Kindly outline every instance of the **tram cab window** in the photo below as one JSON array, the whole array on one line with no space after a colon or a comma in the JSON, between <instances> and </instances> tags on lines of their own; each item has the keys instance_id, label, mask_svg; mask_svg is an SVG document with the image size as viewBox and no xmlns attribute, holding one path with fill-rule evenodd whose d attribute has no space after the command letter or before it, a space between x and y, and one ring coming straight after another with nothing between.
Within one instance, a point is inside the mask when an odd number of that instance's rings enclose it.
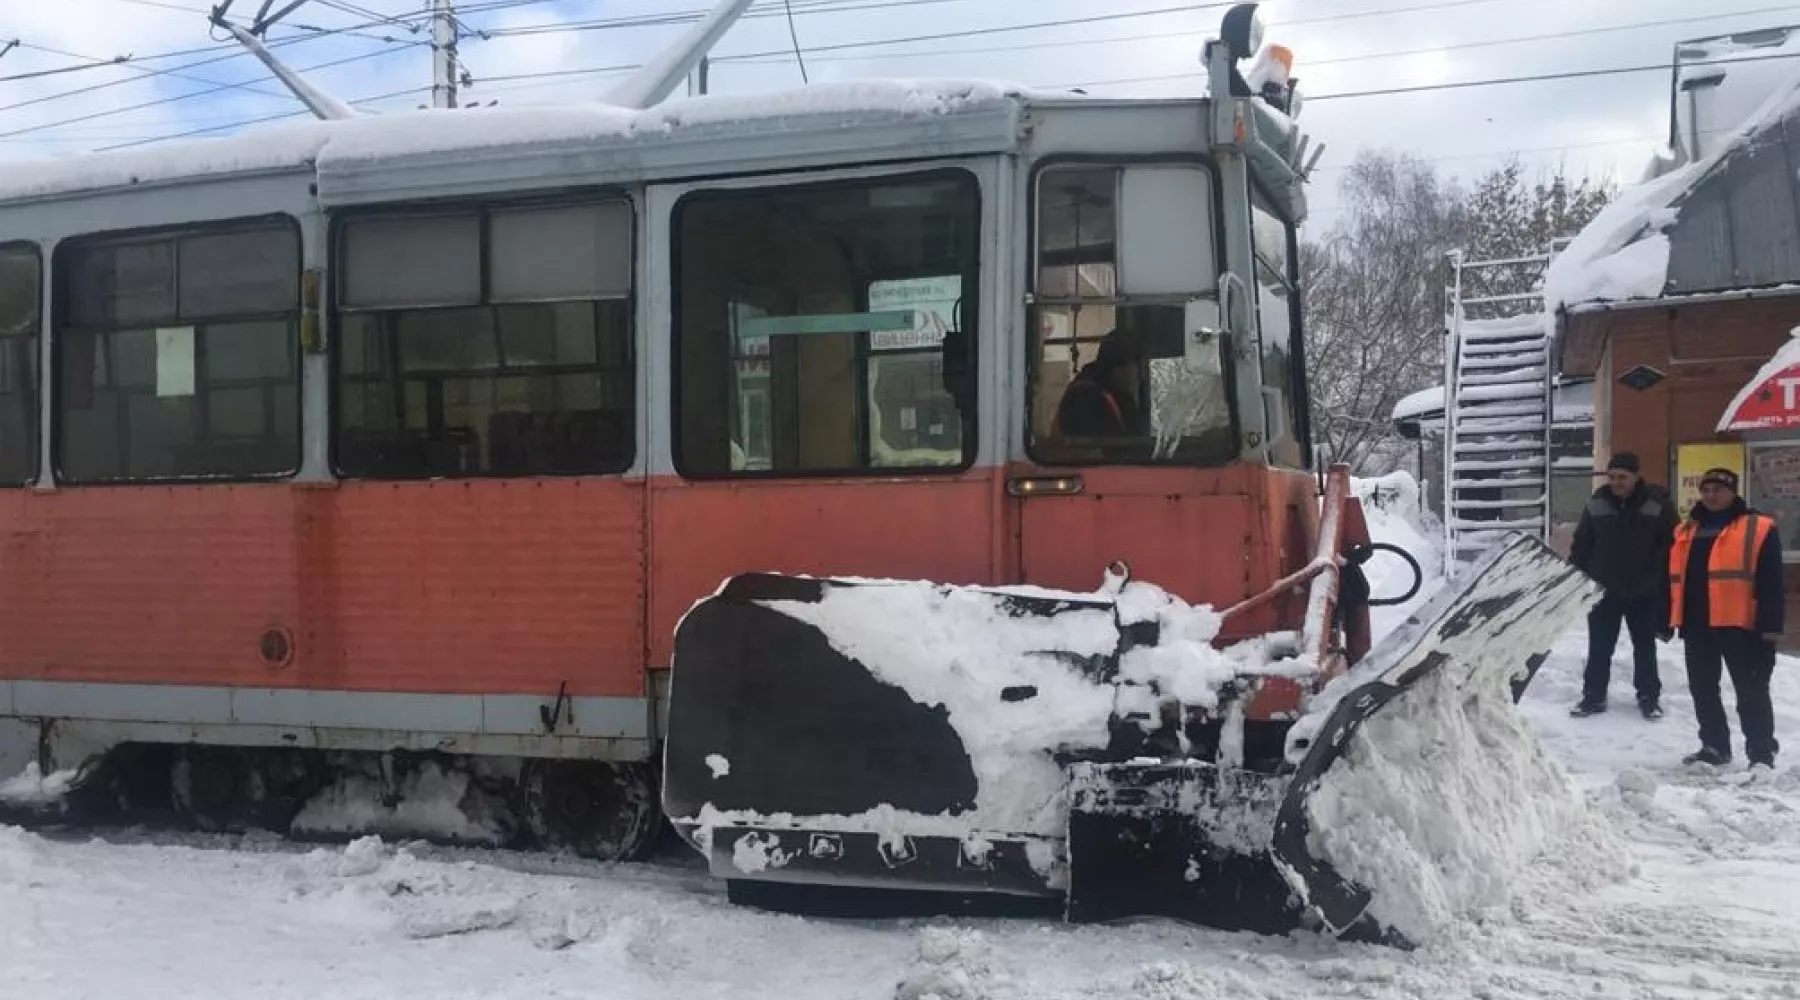
<instances>
[{"instance_id":1,"label":"tram cab window","mask_svg":"<svg viewBox=\"0 0 1800 1000\"><path fill-rule=\"evenodd\" d=\"M1216 297L1217 282L1212 177L1202 166L1183 164L1097 165L1084 163L1049 166L1038 172L1035 186L1034 346L1031 356L1030 453L1043 464L1159 463L1222 464L1237 457L1223 343L1196 361L1186 349L1195 303Z\"/></svg>"},{"instance_id":2,"label":"tram cab window","mask_svg":"<svg viewBox=\"0 0 1800 1000\"><path fill-rule=\"evenodd\" d=\"M678 410L676 453L681 474L696 478L755 475L872 473L889 470L956 470L972 464L976 442L971 374L978 288L979 190L974 177L962 172L935 173L769 189L700 192L686 197L676 209L677 294L675 347Z\"/></svg>"},{"instance_id":3,"label":"tram cab window","mask_svg":"<svg viewBox=\"0 0 1800 1000\"><path fill-rule=\"evenodd\" d=\"M26 485L36 478L39 458L38 377L38 355L40 339L41 265L39 254L33 245L0 245L0 487Z\"/></svg>"},{"instance_id":4,"label":"tram cab window","mask_svg":"<svg viewBox=\"0 0 1800 1000\"><path fill-rule=\"evenodd\" d=\"M242 479L288 475L297 470L300 455L298 347L300 236L293 223L283 220L198 227L177 232L73 240L58 248L57 462L62 478L75 483L211 478Z\"/></svg>"},{"instance_id":5,"label":"tram cab window","mask_svg":"<svg viewBox=\"0 0 1800 1000\"><path fill-rule=\"evenodd\" d=\"M1271 464L1288 468L1304 468L1309 464L1305 439L1308 432L1302 411L1307 398L1299 358L1303 355L1297 296L1296 262L1292 251L1290 226L1279 217L1268 201L1257 191L1252 200L1253 241L1256 260L1257 284L1256 293L1262 351L1262 371Z\"/></svg>"},{"instance_id":6,"label":"tram cab window","mask_svg":"<svg viewBox=\"0 0 1800 1000\"><path fill-rule=\"evenodd\" d=\"M543 204L478 206L351 216L340 227L335 465L346 476L376 478L515 476L618 473L630 468L635 454L635 385L631 344L633 213L628 202L610 199Z\"/></svg>"}]
</instances>

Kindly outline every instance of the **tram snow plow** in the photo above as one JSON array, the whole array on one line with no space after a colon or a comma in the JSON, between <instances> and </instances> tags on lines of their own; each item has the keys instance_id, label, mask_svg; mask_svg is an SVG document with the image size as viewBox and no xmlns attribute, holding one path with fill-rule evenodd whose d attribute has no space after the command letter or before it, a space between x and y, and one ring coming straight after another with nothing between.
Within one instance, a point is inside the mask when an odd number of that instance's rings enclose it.
<instances>
[{"instance_id":1,"label":"tram snow plow","mask_svg":"<svg viewBox=\"0 0 1800 1000\"><path fill-rule=\"evenodd\" d=\"M665 769L665 811L744 902L859 896L879 902L907 897L1035 899L1075 923L1156 914L1222 928L1281 933L1309 925L1335 935L1405 944L1407 935L1370 913L1376 888L1339 872L1327 824L1341 821L1363 755L1381 754L1379 712L1462 712L1465 702L1500 701L1507 712L1550 645L1592 603L1593 585L1535 538L1516 536L1493 550L1332 681L1277 635L1217 648L1210 642L1220 616L1181 604L1151 585L1114 576L1095 594L757 574L735 577L684 617L676 636ZM1254 719L1255 694L1270 677L1302 680L1311 696L1298 719ZM1353 560L1324 560L1314 589L1355 573ZM1317 801L1342 779L1328 808Z\"/></svg>"}]
</instances>

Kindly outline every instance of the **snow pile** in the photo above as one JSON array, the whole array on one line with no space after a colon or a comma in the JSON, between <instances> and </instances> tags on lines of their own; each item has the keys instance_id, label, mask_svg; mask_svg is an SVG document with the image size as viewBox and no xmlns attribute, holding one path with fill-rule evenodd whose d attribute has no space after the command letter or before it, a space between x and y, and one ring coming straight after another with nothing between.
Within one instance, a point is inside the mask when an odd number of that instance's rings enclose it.
<instances>
[{"instance_id":1,"label":"snow pile","mask_svg":"<svg viewBox=\"0 0 1800 1000\"><path fill-rule=\"evenodd\" d=\"M1371 915L1416 941L1430 941L1461 920L1508 903L1521 870L1552 841L1563 840L1583 849L1580 856L1563 858L1574 868L1594 871L1610 845L1587 826L1584 837L1571 837L1585 817L1585 805L1572 791L1563 770L1549 758L1512 705L1507 690L1489 688L1465 699L1446 672L1438 671L1366 724L1347 758L1329 773L1311 804L1311 850L1332 861L1343 876L1372 888Z\"/></svg>"},{"instance_id":2,"label":"snow pile","mask_svg":"<svg viewBox=\"0 0 1800 1000\"><path fill-rule=\"evenodd\" d=\"M310 798L291 824L294 832L303 835L342 835L368 833L391 837L418 837L473 844L500 845L510 836L504 819L511 810L476 783L465 770L441 768L436 762L427 761L408 771L400 783L398 801L390 806L384 799L381 780L371 775L344 773L334 783Z\"/></svg>"},{"instance_id":3,"label":"snow pile","mask_svg":"<svg viewBox=\"0 0 1800 1000\"><path fill-rule=\"evenodd\" d=\"M0 804L18 807L37 807L50 805L60 800L70 789L78 773L76 769L65 769L45 776L36 761L32 761L20 774L0 783Z\"/></svg>"},{"instance_id":4,"label":"snow pile","mask_svg":"<svg viewBox=\"0 0 1800 1000\"><path fill-rule=\"evenodd\" d=\"M829 587L819 603L771 601L769 607L817 628L836 651L863 664L877 679L901 688L919 705L943 706L968 755L978 783L976 809L959 824L966 828L1060 836L1063 831L1062 772L1045 750L1064 744L1074 747L1104 746L1116 700L1113 687L1097 683L1055 652L1090 658L1113 654L1120 638L1110 608L1075 608L1050 617L1011 615L1003 599L978 590L943 587L922 583ZM1034 692L1011 702L1000 696L1007 689Z\"/></svg>"},{"instance_id":5,"label":"snow pile","mask_svg":"<svg viewBox=\"0 0 1800 1000\"><path fill-rule=\"evenodd\" d=\"M1590 222L1552 262L1544 276L1545 313L1551 323L1561 308L1590 301L1618 301L1661 297L1666 283L1671 246L1665 231L1675 223L1679 212L1670 205L1699 181L1715 162L1712 158L1696 162L1625 190Z\"/></svg>"},{"instance_id":6,"label":"snow pile","mask_svg":"<svg viewBox=\"0 0 1800 1000\"><path fill-rule=\"evenodd\" d=\"M1506 905L1516 873L1555 840L1592 845L1594 837L1575 837L1586 808L1512 704L1511 682L1531 650L1547 650L1597 596L1592 584L1546 553L1528 549L1494 551L1469 577L1469 587L1435 593L1428 606L1386 635L1361 665L1324 687L1289 733L1290 754L1304 756L1334 709L1370 681L1391 680L1441 658L1419 681L1371 717L1320 779L1310 801L1309 849L1346 878L1370 888L1372 917L1416 941L1430 940L1458 921Z\"/></svg>"},{"instance_id":7,"label":"snow pile","mask_svg":"<svg viewBox=\"0 0 1800 1000\"><path fill-rule=\"evenodd\" d=\"M1209 606L1190 606L1162 589L1144 582L1131 582L1117 596L1119 619L1125 625L1156 621L1159 626L1156 646L1130 649L1120 659L1120 677L1124 682L1154 686L1155 690L1190 706L1217 708L1221 689L1246 672L1244 668L1262 661L1256 653L1241 644L1224 653L1212 645L1223 623L1221 615Z\"/></svg>"},{"instance_id":8,"label":"snow pile","mask_svg":"<svg viewBox=\"0 0 1800 1000\"><path fill-rule=\"evenodd\" d=\"M20 885L33 878L40 866L37 847L39 840L17 827L0 825L0 888L9 889Z\"/></svg>"},{"instance_id":9,"label":"snow pile","mask_svg":"<svg viewBox=\"0 0 1800 1000\"><path fill-rule=\"evenodd\" d=\"M1725 433L1733 417L1766 382L1791 366L1800 365L1800 326L1790 330L1790 340L1782 345L1770 359L1740 389L1720 415L1716 428L1719 433Z\"/></svg>"},{"instance_id":10,"label":"snow pile","mask_svg":"<svg viewBox=\"0 0 1800 1000\"><path fill-rule=\"evenodd\" d=\"M371 835L351 842L342 852L315 851L289 866L284 874L291 897L314 908L321 918L392 932L415 940L457 935L509 926L521 917L521 899L512 894L471 892L452 877L451 868L422 860L407 850L397 850Z\"/></svg>"},{"instance_id":11,"label":"snow pile","mask_svg":"<svg viewBox=\"0 0 1800 1000\"><path fill-rule=\"evenodd\" d=\"M1164 961L1149 964L1138 970L1126 995L1143 1000L1256 1000L1290 995L1284 992L1270 992L1251 975L1237 969Z\"/></svg>"},{"instance_id":12,"label":"snow pile","mask_svg":"<svg viewBox=\"0 0 1800 1000\"><path fill-rule=\"evenodd\" d=\"M993 949L985 935L978 931L959 928L934 928L926 929L919 934L914 968L895 989L894 1000L987 1000L1004 981L995 971Z\"/></svg>"},{"instance_id":13,"label":"snow pile","mask_svg":"<svg viewBox=\"0 0 1800 1000\"><path fill-rule=\"evenodd\" d=\"M0 201L95 189L156 183L186 178L301 169L316 165L321 175L338 166L439 153L491 151L514 155L526 146L616 142L742 125L748 130L781 130L804 118L838 119L847 124L935 117L1042 93L1018 86L984 81L927 79L826 83L784 92L749 95L710 95L670 101L642 112L600 104L555 107L439 109L339 120L286 123L225 138L178 142L146 150L127 150L0 164Z\"/></svg>"},{"instance_id":14,"label":"snow pile","mask_svg":"<svg viewBox=\"0 0 1800 1000\"><path fill-rule=\"evenodd\" d=\"M977 106L996 104L1016 98L1073 99L1069 93L1038 90L1013 83L962 79L901 79L840 81L753 95L710 95L670 100L633 116L632 128L644 132L762 119L788 119L813 116L914 117L943 116Z\"/></svg>"}]
</instances>

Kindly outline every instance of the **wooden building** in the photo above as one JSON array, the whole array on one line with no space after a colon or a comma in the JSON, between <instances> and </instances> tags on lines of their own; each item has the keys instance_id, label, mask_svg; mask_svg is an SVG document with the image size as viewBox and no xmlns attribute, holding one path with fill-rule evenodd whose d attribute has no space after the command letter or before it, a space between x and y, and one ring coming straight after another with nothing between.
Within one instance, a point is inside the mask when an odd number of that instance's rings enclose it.
<instances>
[{"instance_id":1,"label":"wooden building","mask_svg":"<svg viewBox=\"0 0 1800 1000\"><path fill-rule=\"evenodd\" d=\"M1800 409L1777 355L1800 328L1800 76L1783 60L1782 78L1771 84L1766 66L1733 89L1733 77L1759 58L1800 49L1800 29L1780 29L1691 43L1678 50L1671 115L1671 154L1653 166L1648 179L1625 192L1558 257L1546 280L1547 305L1558 313L1556 353L1562 376L1594 378L1594 460L1600 469L1614 452L1636 452L1649 479L1675 488L1684 510L1696 499L1699 474L1715 465L1740 471L1749 503L1779 519L1789 564L1788 649L1800 648L1800 473L1800 426Z\"/></svg>"}]
</instances>

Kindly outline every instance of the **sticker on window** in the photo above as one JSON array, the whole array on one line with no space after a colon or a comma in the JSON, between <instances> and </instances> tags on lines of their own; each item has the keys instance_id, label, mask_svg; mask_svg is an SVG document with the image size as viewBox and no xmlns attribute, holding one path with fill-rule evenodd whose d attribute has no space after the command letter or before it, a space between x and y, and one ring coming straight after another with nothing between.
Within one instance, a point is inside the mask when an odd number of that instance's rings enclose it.
<instances>
[{"instance_id":1,"label":"sticker on window","mask_svg":"<svg viewBox=\"0 0 1800 1000\"><path fill-rule=\"evenodd\" d=\"M195 328L188 326L156 329L156 362L157 396L162 397L194 396L196 383L195 362Z\"/></svg>"}]
</instances>

